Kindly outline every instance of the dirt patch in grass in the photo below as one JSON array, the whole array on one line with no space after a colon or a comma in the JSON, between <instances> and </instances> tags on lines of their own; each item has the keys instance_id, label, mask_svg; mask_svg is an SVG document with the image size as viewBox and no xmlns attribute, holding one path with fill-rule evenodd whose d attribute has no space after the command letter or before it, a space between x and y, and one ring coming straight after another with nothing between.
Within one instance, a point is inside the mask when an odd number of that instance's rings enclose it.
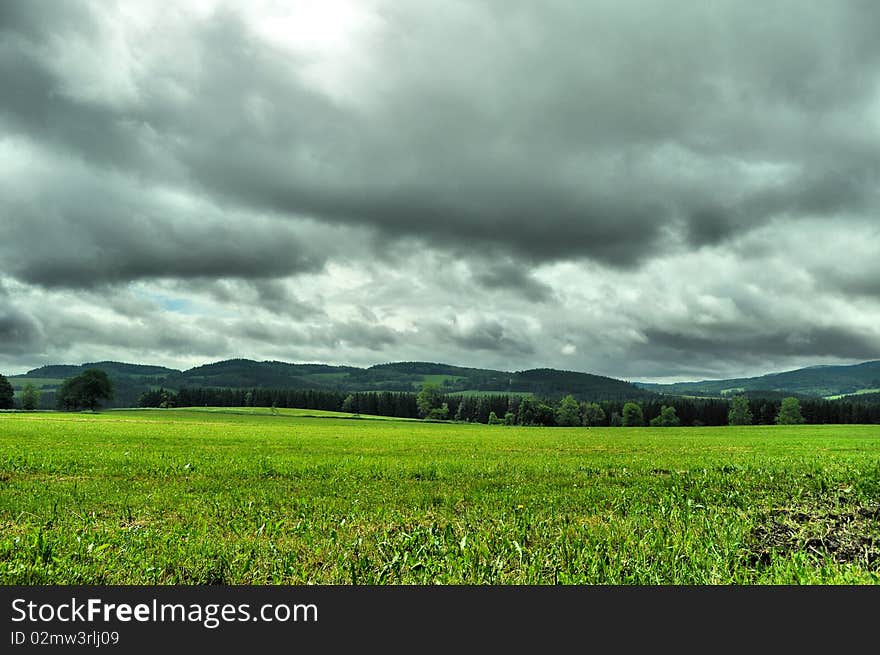
<instances>
[{"instance_id":1,"label":"dirt patch in grass","mask_svg":"<svg viewBox=\"0 0 880 655\"><path fill-rule=\"evenodd\" d=\"M748 549L748 561L751 566L769 565L774 556L785 556L798 552L810 554L818 560L831 559L839 563L857 564L871 570L880 570L880 505L863 504L842 497L802 506L772 509L752 532Z\"/></svg>"}]
</instances>

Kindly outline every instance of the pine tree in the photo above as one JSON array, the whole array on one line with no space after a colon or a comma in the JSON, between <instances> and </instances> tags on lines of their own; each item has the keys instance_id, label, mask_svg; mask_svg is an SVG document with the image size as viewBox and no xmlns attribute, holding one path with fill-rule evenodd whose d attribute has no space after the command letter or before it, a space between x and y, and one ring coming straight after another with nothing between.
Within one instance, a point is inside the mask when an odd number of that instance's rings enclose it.
<instances>
[{"instance_id":1,"label":"pine tree","mask_svg":"<svg viewBox=\"0 0 880 655\"><path fill-rule=\"evenodd\" d=\"M14 405L14 389L5 376L0 375L0 409L11 409Z\"/></svg>"}]
</instances>

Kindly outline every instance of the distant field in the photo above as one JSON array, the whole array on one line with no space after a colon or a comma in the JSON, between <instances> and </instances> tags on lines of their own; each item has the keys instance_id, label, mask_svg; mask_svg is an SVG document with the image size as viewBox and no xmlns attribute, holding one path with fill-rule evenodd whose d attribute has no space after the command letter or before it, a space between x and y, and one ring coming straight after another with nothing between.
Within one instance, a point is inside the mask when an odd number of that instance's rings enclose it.
<instances>
[{"instance_id":1,"label":"distant field","mask_svg":"<svg viewBox=\"0 0 880 655\"><path fill-rule=\"evenodd\" d=\"M39 389L45 386L50 386L55 387L60 385L65 381L60 378L36 378L26 377L22 378L16 377L7 377L8 380L15 391L20 391L23 387L29 383L32 384Z\"/></svg>"},{"instance_id":2,"label":"distant field","mask_svg":"<svg viewBox=\"0 0 880 655\"><path fill-rule=\"evenodd\" d=\"M192 407L178 410L146 409L140 410L107 410L113 414L136 412L135 413L154 411L162 415L177 415L184 411L186 416L196 417L202 414L218 414L228 416L270 417L276 419L280 417L296 417L331 418L340 420L344 419L408 422L422 422L417 419L413 419L370 415L358 415L346 413L313 409L278 408L274 411L267 407L239 407L235 408L225 407Z\"/></svg>"},{"instance_id":3,"label":"distant field","mask_svg":"<svg viewBox=\"0 0 880 655\"><path fill-rule=\"evenodd\" d=\"M870 389L863 389L853 392L845 394L841 394L830 396L825 397L826 400L835 400L848 397L876 393L880 393L880 388L872 388Z\"/></svg>"},{"instance_id":4,"label":"distant field","mask_svg":"<svg viewBox=\"0 0 880 655\"><path fill-rule=\"evenodd\" d=\"M531 392L509 391L474 390L464 390L462 391L457 391L451 392L447 395L456 396L496 396L500 395L513 396L525 396L532 395Z\"/></svg>"},{"instance_id":5,"label":"distant field","mask_svg":"<svg viewBox=\"0 0 880 655\"><path fill-rule=\"evenodd\" d=\"M809 583L880 583L880 426L760 426L712 428L532 428L364 419L309 410L201 409L112 411L99 414L0 413L0 584L64 584L533 583L696 584Z\"/></svg>"}]
</instances>

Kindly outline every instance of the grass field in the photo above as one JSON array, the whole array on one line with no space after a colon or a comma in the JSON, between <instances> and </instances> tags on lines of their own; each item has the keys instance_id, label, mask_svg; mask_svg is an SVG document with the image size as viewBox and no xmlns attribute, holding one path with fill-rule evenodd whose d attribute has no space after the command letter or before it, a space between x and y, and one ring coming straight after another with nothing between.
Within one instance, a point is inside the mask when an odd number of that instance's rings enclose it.
<instances>
[{"instance_id":1,"label":"grass field","mask_svg":"<svg viewBox=\"0 0 880 655\"><path fill-rule=\"evenodd\" d=\"M847 399L858 400L858 396L863 395L876 393L880 393L880 388L868 388L846 394L841 394L828 396L824 396L826 400L836 400L845 398Z\"/></svg>"},{"instance_id":2,"label":"grass field","mask_svg":"<svg viewBox=\"0 0 880 655\"><path fill-rule=\"evenodd\" d=\"M306 416L314 411L198 410L111 411L99 414L0 413L0 584L138 584L473 583L477 584L614 583L627 584L880 583L880 426L781 426L671 429L521 428Z\"/></svg>"}]
</instances>

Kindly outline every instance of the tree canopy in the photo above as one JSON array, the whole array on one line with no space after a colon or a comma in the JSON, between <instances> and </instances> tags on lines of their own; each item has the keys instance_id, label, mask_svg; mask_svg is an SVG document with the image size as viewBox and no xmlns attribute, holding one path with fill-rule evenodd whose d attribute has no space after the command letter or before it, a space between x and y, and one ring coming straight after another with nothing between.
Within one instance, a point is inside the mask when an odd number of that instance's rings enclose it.
<instances>
[{"instance_id":1,"label":"tree canopy","mask_svg":"<svg viewBox=\"0 0 880 655\"><path fill-rule=\"evenodd\" d=\"M556 424L560 426L579 426L582 422L579 403L572 395L566 395L561 401L555 413Z\"/></svg>"},{"instance_id":2,"label":"tree canopy","mask_svg":"<svg viewBox=\"0 0 880 655\"><path fill-rule=\"evenodd\" d=\"M622 425L625 427L644 426L644 418L642 409L640 405L634 402L626 402L622 409Z\"/></svg>"},{"instance_id":3,"label":"tree canopy","mask_svg":"<svg viewBox=\"0 0 880 655\"><path fill-rule=\"evenodd\" d=\"M787 397L782 400L779 412L776 418L776 423L786 425L799 424L804 423L804 418L801 413L800 403L798 399L794 397Z\"/></svg>"},{"instance_id":4,"label":"tree canopy","mask_svg":"<svg viewBox=\"0 0 880 655\"><path fill-rule=\"evenodd\" d=\"M23 410L34 410L39 407L41 392L36 386L31 383L27 383L23 388L21 394L21 405Z\"/></svg>"},{"instance_id":5,"label":"tree canopy","mask_svg":"<svg viewBox=\"0 0 880 655\"><path fill-rule=\"evenodd\" d=\"M426 383L422 385L422 389L416 397L416 403L419 408L419 415L423 418L433 418L432 413L436 414L436 410L441 410L443 403L443 393L436 384Z\"/></svg>"},{"instance_id":6,"label":"tree canopy","mask_svg":"<svg viewBox=\"0 0 880 655\"><path fill-rule=\"evenodd\" d=\"M59 408L69 410L88 409L94 412L102 405L102 401L110 401L113 397L113 388L110 380L105 372L99 369L88 369L81 374L65 381L59 389L57 396L57 403Z\"/></svg>"},{"instance_id":7,"label":"tree canopy","mask_svg":"<svg viewBox=\"0 0 880 655\"><path fill-rule=\"evenodd\" d=\"M740 395L733 398L732 404L728 415L729 425L751 425L753 421L753 417L749 407L749 402L746 396Z\"/></svg>"},{"instance_id":8,"label":"tree canopy","mask_svg":"<svg viewBox=\"0 0 880 655\"><path fill-rule=\"evenodd\" d=\"M606 420L606 414L600 405L594 401L589 403L584 403L582 407L583 425L588 426L594 426L603 425Z\"/></svg>"},{"instance_id":9,"label":"tree canopy","mask_svg":"<svg viewBox=\"0 0 880 655\"><path fill-rule=\"evenodd\" d=\"M675 407L663 405L660 414L649 422L652 427L676 427L681 424L676 412Z\"/></svg>"},{"instance_id":10,"label":"tree canopy","mask_svg":"<svg viewBox=\"0 0 880 655\"><path fill-rule=\"evenodd\" d=\"M0 409L11 409L14 405L14 390L6 377L0 374Z\"/></svg>"}]
</instances>

